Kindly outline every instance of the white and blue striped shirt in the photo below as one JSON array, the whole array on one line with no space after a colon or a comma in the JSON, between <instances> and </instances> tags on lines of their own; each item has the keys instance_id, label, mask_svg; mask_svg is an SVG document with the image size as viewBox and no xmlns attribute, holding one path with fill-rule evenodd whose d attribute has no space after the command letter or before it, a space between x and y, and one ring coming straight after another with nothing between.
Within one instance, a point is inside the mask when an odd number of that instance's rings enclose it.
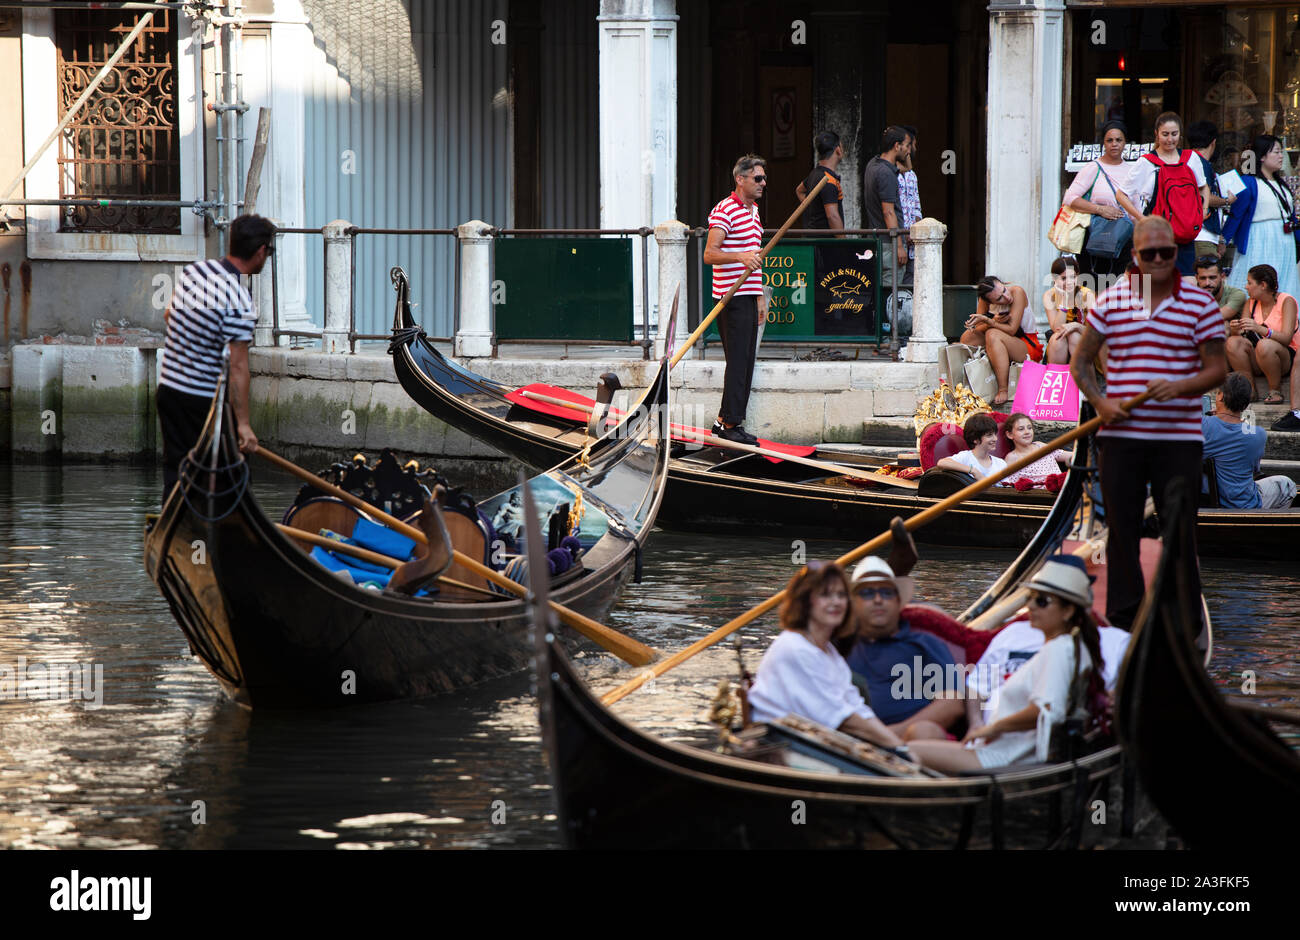
<instances>
[{"instance_id":1,"label":"white and blue striped shirt","mask_svg":"<svg viewBox=\"0 0 1300 940\"><path fill-rule=\"evenodd\" d=\"M181 272L171 299L171 312L167 325L160 384L188 394L210 397L215 393L224 349L229 342L251 342L256 317L251 296L240 280L238 272L227 260L202 260L188 265Z\"/></svg>"}]
</instances>

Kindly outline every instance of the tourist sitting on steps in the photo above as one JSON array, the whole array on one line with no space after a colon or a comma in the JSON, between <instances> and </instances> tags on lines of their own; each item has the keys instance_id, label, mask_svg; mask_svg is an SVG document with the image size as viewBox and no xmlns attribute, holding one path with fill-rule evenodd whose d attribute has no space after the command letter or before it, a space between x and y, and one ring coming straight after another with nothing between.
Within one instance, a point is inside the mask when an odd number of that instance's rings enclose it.
<instances>
[{"instance_id":1,"label":"tourist sitting on steps","mask_svg":"<svg viewBox=\"0 0 1300 940\"><path fill-rule=\"evenodd\" d=\"M968 418L963 428L963 437L969 449L937 461L935 467L971 474L979 479L1005 470L1007 463L993 454L998 441L998 428L996 420L990 415L981 413Z\"/></svg>"},{"instance_id":2,"label":"tourist sitting on steps","mask_svg":"<svg viewBox=\"0 0 1300 940\"><path fill-rule=\"evenodd\" d=\"M1252 382L1238 372L1231 372L1216 393L1214 414L1202 418L1205 441L1202 457L1214 460L1219 502L1224 507L1243 509L1274 509L1290 507L1297 493L1296 483L1287 475L1275 475L1256 480L1254 475L1259 472L1268 434L1256 426L1243 424L1241 414L1250 402Z\"/></svg>"},{"instance_id":3,"label":"tourist sitting on steps","mask_svg":"<svg viewBox=\"0 0 1300 940\"><path fill-rule=\"evenodd\" d=\"M969 729L963 741L918 740L910 745L912 756L928 767L952 774L1046 759L1051 727L1090 705L1099 709L1104 701L1103 664L1097 624L1091 614L1092 592L1090 579L1082 560L1065 554L1051 557L1026 586L1032 591L1029 603L1030 623L1046 637L1043 647L1011 676L1002 688L993 722Z\"/></svg>"},{"instance_id":4,"label":"tourist sitting on steps","mask_svg":"<svg viewBox=\"0 0 1300 940\"><path fill-rule=\"evenodd\" d=\"M1026 292L1021 286L1007 283L990 274L976 284L978 298L976 313L965 322L966 329L958 342L984 348L996 378L998 389L991 403L995 406L1009 401L1008 386L1011 361L1024 362L1027 358L1041 363L1044 354Z\"/></svg>"},{"instance_id":5,"label":"tourist sitting on steps","mask_svg":"<svg viewBox=\"0 0 1300 940\"><path fill-rule=\"evenodd\" d=\"M848 577L837 564L812 561L789 582L779 616L782 630L764 654L748 696L754 722L769 722L794 714L886 747L900 746L902 740L875 715L852 680L850 669L832 642L836 638L850 635L853 630Z\"/></svg>"}]
</instances>

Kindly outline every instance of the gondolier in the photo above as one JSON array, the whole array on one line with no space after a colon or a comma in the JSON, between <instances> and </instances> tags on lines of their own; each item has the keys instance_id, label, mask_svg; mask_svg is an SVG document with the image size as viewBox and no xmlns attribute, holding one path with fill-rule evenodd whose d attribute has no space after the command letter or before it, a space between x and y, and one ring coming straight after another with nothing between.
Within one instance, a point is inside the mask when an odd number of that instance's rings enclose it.
<instances>
[{"instance_id":1,"label":"gondolier","mask_svg":"<svg viewBox=\"0 0 1300 940\"><path fill-rule=\"evenodd\" d=\"M1106 616L1113 626L1130 628L1146 589L1140 563L1140 544L1148 485L1162 523L1168 519L1170 484L1180 478L1189 492L1199 492L1202 466L1201 394L1222 383L1227 372L1224 318L1210 293L1183 282L1173 262L1179 251L1171 224L1160 216L1146 216L1134 226L1132 255L1137 267L1099 297L1070 367L1078 387L1105 423L1098 434L1100 481L1109 528L1106 556L1109 575ZM1093 362L1104 341L1108 345L1106 393L1098 388ZM1120 401L1150 388L1154 398L1127 413ZM1193 542L1187 549L1188 557L1196 557L1194 528L1189 528Z\"/></svg>"},{"instance_id":2,"label":"gondolier","mask_svg":"<svg viewBox=\"0 0 1300 940\"><path fill-rule=\"evenodd\" d=\"M756 155L749 154L740 158L732 169L736 189L714 207L708 218L708 235L702 261L713 266L712 289L714 299L721 299L739 278L744 281L717 318L726 360L723 397L718 417L710 432L715 436L740 443L755 444L758 439L744 430L743 424L752 383L758 326L766 318L767 306L762 283L762 260L758 254L761 244L762 227L756 202L764 193L767 179L765 161Z\"/></svg>"},{"instance_id":3,"label":"gondolier","mask_svg":"<svg viewBox=\"0 0 1300 940\"><path fill-rule=\"evenodd\" d=\"M231 222L229 252L222 260L204 260L187 265L179 275L167 313L165 345L156 401L163 439L164 503L178 478L179 463L201 434L220 375L224 348L230 347L229 399L236 415L239 450L253 453L259 443L249 421L249 374L248 353L256 317L251 296L239 277L259 273L274 250L274 224L258 215L243 215Z\"/></svg>"}]
</instances>

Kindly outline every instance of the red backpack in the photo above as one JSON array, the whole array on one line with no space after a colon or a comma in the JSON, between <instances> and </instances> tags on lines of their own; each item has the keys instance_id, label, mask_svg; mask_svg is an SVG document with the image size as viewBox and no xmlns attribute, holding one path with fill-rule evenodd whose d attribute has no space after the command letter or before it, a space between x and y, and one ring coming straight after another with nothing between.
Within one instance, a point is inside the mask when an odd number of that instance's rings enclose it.
<instances>
[{"instance_id":1,"label":"red backpack","mask_svg":"<svg viewBox=\"0 0 1300 940\"><path fill-rule=\"evenodd\" d=\"M1177 244L1185 244L1193 241L1203 228L1203 204L1192 169L1188 164L1193 154L1192 150L1182 150L1178 164L1166 164L1155 152L1143 156L1157 167L1156 184L1150 214L1166 218L1171 224Z\"/></svg>"}]
</instances>

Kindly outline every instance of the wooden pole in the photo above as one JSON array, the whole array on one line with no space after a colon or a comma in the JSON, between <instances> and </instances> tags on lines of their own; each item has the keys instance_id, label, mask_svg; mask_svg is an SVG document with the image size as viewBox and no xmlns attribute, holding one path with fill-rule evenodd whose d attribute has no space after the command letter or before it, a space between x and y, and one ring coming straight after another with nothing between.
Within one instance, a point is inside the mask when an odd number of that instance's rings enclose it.
<instances>
[{"instance_id":1,"label":"wooden pole","mask_svg":"<svg viewBox=\"0 0 1300 940\"><path fill-rule=\"evenodd\" d=\"M742 284L748 279L749 275L738 278L676 352L671 359L671 365L675 366L685 354L704 333L712 322L731 299ZM827 177L823 176L769 242L757 254L761 261L776 245L795 221L805 210L826 183Z\"/></svg>"},{"instance_id":2,"label":"wooden pole","mask_svg":"<svg viewBox=\"0 0 1300 940\"><path fill-rule=\"evenodd\" d=\"M633 665L644 666L655 660L656 650L551 600L550 605L562 621L589 639ZM382 521L386 526L416 541L427 545L428 541L424 533L349 492L330 483L260 445L254 453L271 463L317 488ZM456 562L517 596L524 596L526 588L483 564L453 549L453 557Z\"/></svg>"},{"instance_id":3,"label":"wooden pole","mask_svg":"<svg viewBox=\"0 0 1300 940\"><path fill-rule=\"evenodd\" d=\"M1009 465L1003 471L981 479L930 507L908 518L904 523L906 530L912 531L926 524L949 509L1035 462L1060 447L1092 432L1101 425L1101 417L1095 417ZM783 589L685 649L641 672L635 677L602 697L603 705L612 705L644 684L683 662L778 606L786 595ZM836 565L847 566L888 543L893 535L887 530L837 559ZM1149 390L1122 403L1127 412L1152 395Z\"/></svg>"},{"instance_id":4,"label":"wooden pole","mask_svg":"<svg viewBox=\"0 0 1300 940\"><path fill-rule=\"evenodd\" d=\"M248 214L255 214L257 199L260 192L260 179L269 138L271 109L262 106L259 112L254 145L251 156L249 169L246 178L243 213Z\"/></svg>"}]
</instances>

